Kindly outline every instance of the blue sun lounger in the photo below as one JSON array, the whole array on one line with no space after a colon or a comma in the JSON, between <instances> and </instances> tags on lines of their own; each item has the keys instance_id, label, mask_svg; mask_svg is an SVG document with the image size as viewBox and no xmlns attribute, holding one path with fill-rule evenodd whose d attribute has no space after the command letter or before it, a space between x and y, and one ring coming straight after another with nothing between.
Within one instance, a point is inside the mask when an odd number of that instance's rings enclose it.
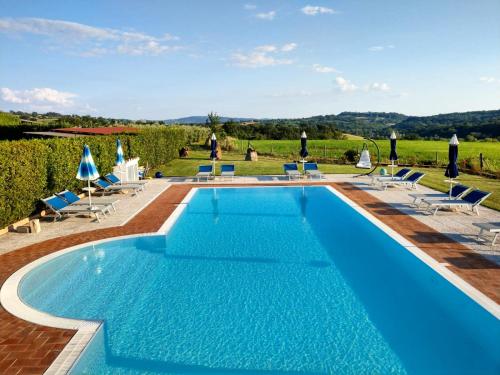
<instances>
[{"instance_id":1,"label":"blue sun lounger","mask_svg":"<svg viewBox=\"0 0 500 375\"><path fill-rule=\"evenodd\" d=\"M449 207L449 208L454 207L466 207L475 212L479 217L479 212L478 208L481 203L491 195L491 193L479 190L474 190L469 193L460 199L456 199L452 200L446 199L438 200L424 199L423 203L427 204L429 209L434 209L433 215L436 215L437 211L442 208Z\"/></svg>"},{"instance_id":2,"label":"blue sun lounger","mask_svg":"<svg viewBox=\"0 0 500 375\"><path fill-rule=\"evenodd\" d=\"M134 181L123 181L114 174L113 173L109 173L104 176L104 177L107 181L114 185L141 185L145 186L147 183L147 181L142 181L138 180Z\"/></svg>"},{"instance_id":3,"label":"blue sun lounger","mask_svg":"<svg viewBox=\"0 0 500 375\"><path fill-rule=\"evenodd\" d=\"M94 206L93 204L91 208L89 205L84 206L82 205L71 205L60 197L54 195L50 197L42 200L47 207L55 213L54 220L55 221L65 215L93 214L98 222L100 222L99 213L106 217L106 212L110 213L109 212L109 206Z\"/></svg>"},{"instance_id":4,"label":"blue sun lounger","mask_svg":"<svg viewBox=\"0 0 500 375\"><path fill-rule=\"evenodd\" d=\"M424 199L430 200L439 199L443 199L450 198L459 199L467 193L470 189L470 187L463 185L459 184L452 187L451 191L449 190L445 193L439 193L417 194L409 194L410 197L414 198L413 204L420 206L420 205ZM417 203L420 199L420 204L417 205Z\"/></svg>"},{"instance_id":5,"label":"blue sun lounger","mask_svg":"<svg viewBox=\"0 0 500 375\"><path fill-rule=\"evenodd\" d=\"M89 200L86 198L82 199L77 195L71 191L67 190L60 192L55 195L62 198L71 205L75 206L79 205L81 206L85 205L89 206ZM92 205L97 207L103 206L107 207L108 206L112 208L114 212L116 212L116 208L115 204L120 201L117 199L113 200L109 200L97 199L99 200L92 201Z\"/></svg>"},{"instance_id":6,"label":"blue sun lounger","mask_svg":"<svg viewBox=\"0 0 500 375\"><path fill-rule=\"evenodd\" d=\"M225 165L221 165L221 177L231 177L231 180L233 180L235 175L235 168L234 164L223 164Z\"/></svg>"},{"instance_id":7,"label":"blue sun lounger","mask_svg":"<svg viewBox=\"0 0 500 375\"><path fill-rule=\"evenodd\" d=\"M398 180L398 181L402 180L407 177L413 171L410 169L406 168L402 168L402 169L395 173L394 176L388 175L390 176L377 176L373 175L372 178L372 184L379 182L389 181L394 180Z\"/></svg>"},{"instance_id":8,"label":"blue sun lounger","mask_svg":"<svg viewBox=\"0 0 500 375\"><path fill-rule=\"evenodd\" d=\"M318 169L317 163L308 162L310 163L304 163L304 169L307 176L312 178L313 177L317 177L320 179L324 177L323 173Z\"/></svg>"},{"instance_id":9,"label":"blue sun lounger","mask_svg":"<svg viewBox=\"0 0 500 375\"><path fill-rule=\"evenodd\" d=\"M404 187L412 189L417 189L418 185L418 182L426 175L423 173L419 172L415 172L408 177L401 180L392 180L382 181L381 184L384 188L384 190L388 188L387 187L391 186L400 187Z\"/></svg>"},{"instance_id":10,"label":"blue sun lounger","mask_svg":"<svg viewBox=\"0 0 500 375\"><path fill-rule=\"evenodd\" d=\"M299 178L301 177L301 173L299 172L298 167L296 163L287 163L283 165L283 166L285 174L288 176L289 180L290 180L293 178Z\"/></svg>"},{"instance_id":11,"label":"blue sun lounger","mask_svg":"<svg viewBox=\"0 0 500 375\"><path fill-rule=\"evenodd\" d=\"M202 165L198 167L198 172L195 177L196 177L198 182L199 182L201 178L206 178L206 179L208 183L209 178L213 176L213 166L211 165Z\"/></svg>"},{"instance_id":12,"label":"blue sun lounger","mask_svg":"<svg viewBox=\"0 0 500 375\"><path fill-rule=\"evenodd\" d=\"M107 181L101 178L97 179L97 180L93 181L93 184L100 189L99 191L104 195L105 193L124 192L132 190L134 195L137 195L138 192L143 190L145 188L141 185L117 185L111 184Z\"/></svg>"}]
</instances>

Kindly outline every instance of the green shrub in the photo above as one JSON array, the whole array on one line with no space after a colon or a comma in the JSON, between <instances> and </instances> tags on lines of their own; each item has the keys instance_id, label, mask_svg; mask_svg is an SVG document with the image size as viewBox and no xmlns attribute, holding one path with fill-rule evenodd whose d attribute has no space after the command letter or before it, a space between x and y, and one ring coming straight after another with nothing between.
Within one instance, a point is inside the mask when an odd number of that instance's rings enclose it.
<instances>
[{"instance_id":1,"label":"green shrub","mask_svg":"<svg viewBox=\"0 0 500 375\"><path fill-rule=\"evenodd\" d=\"M76 190L82 187L87 183L76 179L77 171L81 156L83 145L88 144L99 173L103 175L111 171L115 162L116 144L117 136L97 136L93 137L63 138L37 140L0 141L0 228L24 217L31 215L35 210L41 198L46 197L56 192L66 189ZM135 135L120 135L126 158L139 157L141 165L147 163L152 167L164 165L176 157L179 149L189 143L188 139L195 140L204 132L198 130L188 131L183 127L171 127L160 126L143 128Z\"/></svg>"},{"instance_id":2,"label":"green shrub","mask_svg":"<svg viewBox=\"0 0 500 375\"><path fill-rule=\"evenodd\" d=\"M35 208L38 200L47 195L47 155L51 152L46 144L40 141L17 141L15 142L1 142L0 147L0 227L3 227L30 214Z\"/></svg>"},{"instance_id":3,"label":"green shrub","mask_svg":"<svg viewBox=\"0 0 500 375\"><path fill-rule=\"evenodd\" d=\"M9 113L1 112L0 113L0 126L9 125L17 125L20 123L20 119L19 116L13 115Z\"/></svg>"}]
</instances>

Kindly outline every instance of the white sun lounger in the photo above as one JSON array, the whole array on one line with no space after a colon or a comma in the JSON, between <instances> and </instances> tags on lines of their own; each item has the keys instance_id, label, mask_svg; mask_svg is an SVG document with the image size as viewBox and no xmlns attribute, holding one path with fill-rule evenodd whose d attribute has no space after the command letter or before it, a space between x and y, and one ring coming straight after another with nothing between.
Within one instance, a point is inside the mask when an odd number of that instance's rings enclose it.
<instances>
[{"instance_id":1,"label":"white sun lounger","mask_svg":"<svg viewBox=\"0 0 500 375\"><path fill-rule=\"evenodd\" d=\"M390 186L400 187L404 187L412 189L417 189L418 185L418 182L426 175L423 173L419 172L415 172L408 177L402 180L393 180L383 181L381 182L381 186L385 189Z\"/></svg>"},{"instance_id":2,"label":"white sun lounger","mask_svg":"<svg viewBox=\"0 0 500 375\"><path fill-rule=\"evenodd\" d=\"M293 178L300 178L302 175L299 171L296 163L287 163L283 165L283 166L285 174L288 176L289 180L290 180Z\"/></svg>"},{"instance_id":3,"label":"white sun lounger","mask_svg":"<svg viewBox=\"0 0 500 375\"><path fill-rule=\"evenodd\" d=\"M403 168L396 173L392 177L391 175L387 176L380 176L372 175L371 178L371 183L372 185L386 181L392 181L390 180L400 181L407 177L412 171L412 170L407 168Z\"/></svg>"},{"instance_id":4,"label":"white sun lounger","mask_svg":"<svg viewBox=\"0 0 500 375\"><path fill-rule=\"evenodd\" d=\"M95 205L90 206L76 205L72 205L68 204L65 200L60 197L54 195L50 197L42 200L50 209L55 214L54 221L59 218L61 218L65 215L78 214L93 214L98 222L100 222L99 213L106 217L106 212L109 213L110 211L111 205L106 206L102 205L99 206Z\"/></svg>"},{"instance_id":5,"label":"white sun lounger","mask_svg":"<svg viewBox=\"0 0 500 375\"><path fill-rule=\"evenodd\" d=\"M201 178L206 178L207 182L213 175L214 171L213 170L213 166L211 165L203 165L199 166L198 172L196 175L197 181L199 182Z\"/></svg>"},{"instance_id":6,"label":"white sun lounger","mask_svg":"<svg viewBox=\"0 0 500 375\"><path fill-rule=\"evenodd\" d=\"M304 169L307 176L312 178L315 177L319 178L320 179L324 177L323 173L318 169L317 163L305 163L304 165Z\"/></svg>"},{"instance_id":7,"label":"white sun lounger","mask_svg":"<svg viewBox=\"0 0 500 375\"><path fill-rule=\"evenodd\" d=\"M144 185L132 185L134 184L120 185L121 184L116 185L112 184L101 178L100 178L92 182L97 186L100 190L104 196L104 192L105 193L124 192L132 190L133 195L137 195L137 193L144 190Z\"/></svg>"},{"instance_id":8,"label":"white sun lounger","mask_svg":"<svg viewBox=\"0 0 500 375\"><path fill-rule=\"evenodd\" d=\"M421 205L424 199L429 200L442 200L448 198L459 199L467 193L471 189L464 185L459 184L454 186L451 190L445 193L439 193L417 194L409 194L410 197L414 198L413 204L419 206ZM416 204L419 200L421 204Z\"/></svg>"},{"instance_id":9,"label":"white sun lounger","mask_svg":"<svg viewBox=\"0 0 500 375\"><path fill-rule=\"evenodd\" d=\"M223 164L225 165L221 165L221 177L230 177L232 181L233 180L235 175L235 168L234 164Z\"/></svg>"},{"instance_id":10,"label":"white sun lounger","mask_svg":"<svg viewBox=\"0 0 500 375\"><path fill-rule=\"evenodd\" d=\"M428 199L423 199L422 203L428 204L429 209L434 209L434 216L437 212L440 209L448 207L450 208L455 207L464 207L468 208L472 211L475 211L479 217L479 212L478 208L481 203L492 194L490 192L486 192L479 190L474 190L469 193L460 199L449 200L449 199L436 200Z\"/></svg>"},{"instance_id":11,"label":"white sun lounger","mask_svg":"<svg viewBox=\"0 0 500 375\"><path fill-rule=\"evenodd\" d=\"M480 228L480 232L478 234L478 239L480 239L483 233L484 232L488 232L494 234L494 236L491 245L494 246L498 237L500 234L500 222L495 222L493 223L473 223L473 225L479 228Z\"/></svg>"}]
</instances>

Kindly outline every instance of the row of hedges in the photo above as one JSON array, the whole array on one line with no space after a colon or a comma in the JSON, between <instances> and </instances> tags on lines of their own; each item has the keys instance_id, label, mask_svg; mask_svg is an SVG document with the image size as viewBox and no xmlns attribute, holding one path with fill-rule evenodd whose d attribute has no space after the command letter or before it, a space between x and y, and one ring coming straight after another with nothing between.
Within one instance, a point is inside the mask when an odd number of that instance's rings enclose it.
<instances>
[{"instance_id":1,"label":"row of hedges","mask_svg":"<svg viewBox=\"0 0 500 375\"><path fill-rule=\"evenodd\" d=\"M0 112L0 126L7 125L16 125L20 124L20 120L19 116L13 115L9 113L4 112Z\"/></svg>"},{"instance_id":2,"label":"row of hedges","mask_svg":"<svg viewBox=\"0 0 500 375\"><path fill-rule=\"evenodd\" d=\"M34 132L49 131L60 128L69 126L62 126L59 124L53 122L51 123L34 123L6 124L0 124L0 140L16 140L30 138L23 132Z\"/></svg>"},{"instance_id":3,"label":"row of hedges","mask_svg":"<svg viewBox=\"0 0 500 375\"><path fill-rule=\"evenodd\" d=\"M85 185L85 182L75 179L81 156L83 145L88 144L99 172L103 175L111 171L114 164L116 149L115 143L117 137L113 136L86 137L42 140L0 141L0 229L24 217L31 215L39 206L41 198L49 196L54 193L66 189L77 190ZM137 135L120 135L126 158L139 157L142 165L148 163L151 167L159 166L177 157L178 150L192 142L198 142L209 133L206 129L182 127L150 127L142 129Z\"/></svg>"}]
</instances>

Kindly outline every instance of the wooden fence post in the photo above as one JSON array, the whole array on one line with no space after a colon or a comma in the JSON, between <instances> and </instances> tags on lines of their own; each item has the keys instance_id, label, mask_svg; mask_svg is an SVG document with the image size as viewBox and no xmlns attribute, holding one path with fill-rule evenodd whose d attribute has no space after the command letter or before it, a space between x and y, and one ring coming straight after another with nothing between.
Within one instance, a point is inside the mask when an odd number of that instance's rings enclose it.
<instances>
[{"instance_id":1,"label":"wooden fence post","mask_svg":"<svg viewBox=\"0 0 500 375\"><path fill-rule=\"evenodd\" d=\"M480 160L480 169L482 172L483 168L483 155L481 152L479 156Z\"/></svg>"}]
</instances>

